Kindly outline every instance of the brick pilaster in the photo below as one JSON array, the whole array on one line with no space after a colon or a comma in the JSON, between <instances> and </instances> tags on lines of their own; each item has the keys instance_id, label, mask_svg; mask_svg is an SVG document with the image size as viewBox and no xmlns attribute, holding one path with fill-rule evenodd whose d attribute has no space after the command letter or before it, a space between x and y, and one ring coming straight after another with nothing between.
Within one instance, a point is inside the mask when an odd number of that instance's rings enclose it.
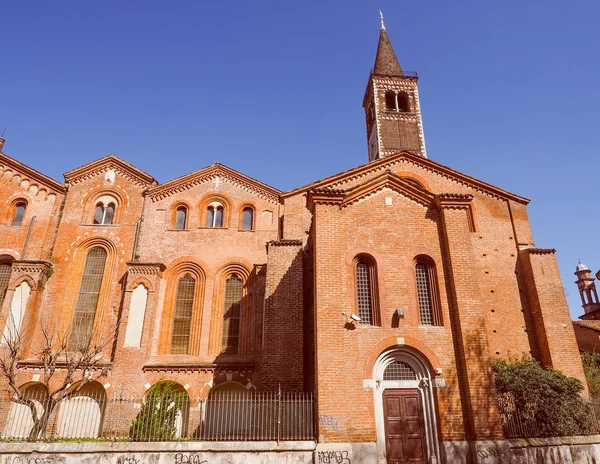
<instances>
[{"instance_id":1,"label":"brick pilaster","mask_svg":"<svg viewBox=\"0 0 600 464\"><path fill-rule=\"evenodd\" d=\"M449 309L457 363L458 378L461 395L466 436L468 440L496 439L502 437L501 423L497 404L495 399L484 312L481 300L477 262L473 248L471 234L472 228L471 195L457 195L447 194L436 197L436 203L441 213L441 240L444 257L444 272L447 280L449 292Z\"/></svg>"}]
</instances>

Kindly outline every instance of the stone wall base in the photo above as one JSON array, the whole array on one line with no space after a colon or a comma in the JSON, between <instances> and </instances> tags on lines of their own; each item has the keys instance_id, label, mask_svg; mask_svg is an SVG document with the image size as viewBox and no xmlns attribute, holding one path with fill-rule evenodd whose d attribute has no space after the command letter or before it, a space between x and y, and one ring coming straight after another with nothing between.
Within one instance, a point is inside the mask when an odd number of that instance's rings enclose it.
<instances>
[{"instance_id":1,"label":"stone wall base","mask_svg":"<svg viewBox=\"0 0 600 464\"><path fill-rule=\"evenodd\" d=\"M189 442L175 443L171 442L149 443L87 443L0 443L0 464L246 464L313 464L315 442L283 442L279 444L275 442Z\"/></svg>"},{"instance_id":2,"label":"stone wall base","mask_svg":"<svg viewBox=\"0 0 600 464\"><path fill-rule=\"evenodd\" d=\"M203 442L183 442L137 443L125 442L47 443L0 443L0 464L313 464L382 464L386 461L378 457L376 443L326 443L317 445L311 441L301 442ZM441 442L441 456L428 464L581 464L600 463L600 435L585 437L570 437L467 442L463 441Z\"/></svg>"}]
</instances>

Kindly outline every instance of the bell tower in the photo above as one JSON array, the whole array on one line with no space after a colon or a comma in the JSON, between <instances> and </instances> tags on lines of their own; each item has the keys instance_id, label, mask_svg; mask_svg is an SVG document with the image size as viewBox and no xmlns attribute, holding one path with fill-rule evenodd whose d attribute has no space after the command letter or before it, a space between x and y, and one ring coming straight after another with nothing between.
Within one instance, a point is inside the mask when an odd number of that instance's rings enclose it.
<instances>
[{"instance_id":1,"label":"bell tower","mask_svg":"<svg viewBox=\"0 0 600 464\"><path fill-rule=\"evenodd\" d=\"M417 83L418 78L416 73L407 73L403 72L390 41L380 11L381 19L380 35L374 67L371 73L363 101L366 119L369 161L381 158L406 150L427 157L426 153Z\"/></svg>"}]
</instances>

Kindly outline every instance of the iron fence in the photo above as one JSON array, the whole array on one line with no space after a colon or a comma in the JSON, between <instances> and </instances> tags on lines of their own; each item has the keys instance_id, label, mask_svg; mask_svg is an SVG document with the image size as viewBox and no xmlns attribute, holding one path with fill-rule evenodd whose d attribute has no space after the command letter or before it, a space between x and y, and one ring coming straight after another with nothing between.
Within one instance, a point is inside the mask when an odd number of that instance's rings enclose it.
<instances>
[{"instance_id":1,"label":"iron fence","mask_svg":"<svg viewBox=\"0 0 600 464\"><path fill-rule=\"evenodd\" d=\"M530 406L521 407L517 405L514 399L511 395L504 394L498 398L498 402L502 420L503 432L505 438L534 438L547 437L556 434L548 433L547 427L543 427L538 421L535 414L534 408ZM588 400L590 420L587 426L583 426L577 431L576 435L588 435L600 433L600 400Z\"/></svg>"},{"instance_id":2,"label":"iron fence","mask_svg":"<svg viewBox=\"0 0 600 464\"><path fill-rule=\"evenodd\" d=\"M175 392L165 396L148 395L144 398L126 397L121 396L109 398L102 392L84 392L55 403L38 391L25 396L22 401L4 394L0 401L0 428L2 440L11 441L101 440L146 441L294 441L314 439L314 399L312 393L300 392L216 392L203 399L188 397L186 393Z\"/></svg>"}]
</instances>

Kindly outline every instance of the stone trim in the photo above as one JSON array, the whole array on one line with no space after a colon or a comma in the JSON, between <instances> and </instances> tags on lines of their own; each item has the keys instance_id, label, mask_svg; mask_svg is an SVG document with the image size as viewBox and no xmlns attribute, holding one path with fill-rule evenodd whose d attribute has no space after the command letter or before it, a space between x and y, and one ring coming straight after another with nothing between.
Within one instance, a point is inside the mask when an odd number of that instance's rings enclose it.
<instances>
[{"instance_id":1,"label":"stone trim","mask_svg":"<svg viewBox=\"0 0 600 464\"><path fill-rule=\"evenodd\" d=\"M229 371L252 372L255 368L255 363L252 361L248 362L230 362L208 363L148 363L143 366L143 372L195 372L199 371L206 372Z\"/></svg>"}]
</instances>

